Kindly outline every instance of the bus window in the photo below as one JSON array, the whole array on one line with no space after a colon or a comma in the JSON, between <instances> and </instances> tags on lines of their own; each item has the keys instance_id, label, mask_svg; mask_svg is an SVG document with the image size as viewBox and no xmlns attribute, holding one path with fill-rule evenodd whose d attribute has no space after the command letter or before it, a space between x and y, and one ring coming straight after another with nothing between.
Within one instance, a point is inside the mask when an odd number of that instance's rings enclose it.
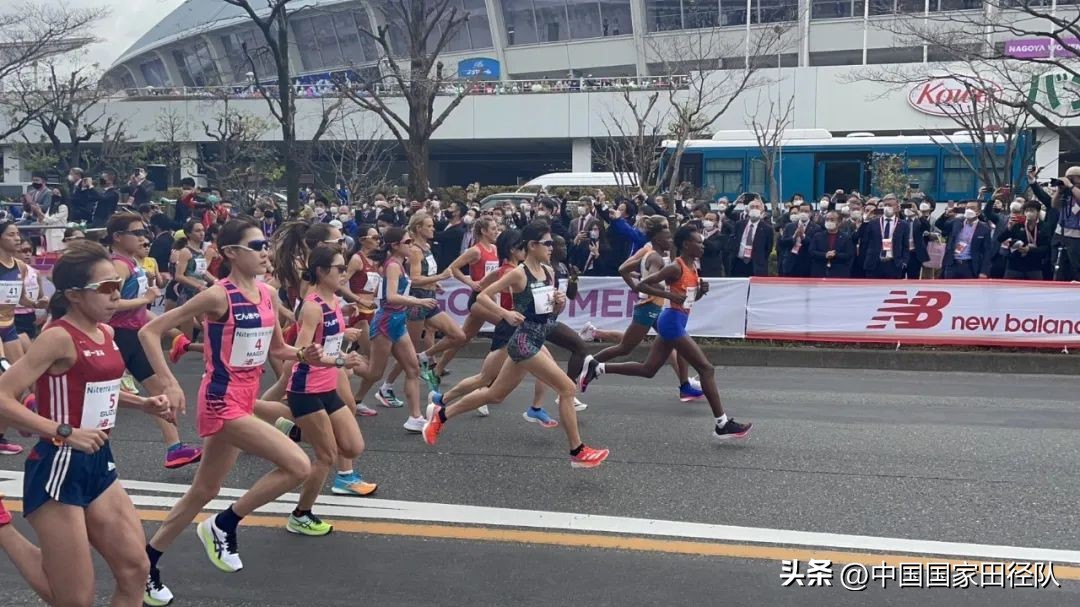
<instances>
[{"instance_id":1,"label":"bus window","mask_svg":"<svg viewBox=\"0 0 1080 607\"><path fill-rule=\"evenodd\" d=\"M943 158L943 195L959 195L965 197L974 197L976 194L975 175L964 158L954 155L948 155Z\"/></svg>"},{"instance_id":2,"label":"bus window","mask_svg":"<svg viewBox=\"0 0 1080 607\"><path fill-rule=\"evenodd\" d=\"M907 170L908 182L912 184L918 184L920 191L932 194L936 194L936 157L930 156L918 156L907 158Z\"/></svg>"},{"instance_id":3,"label":"bus window","mask_svg":"<svg viewBox=\"0 0 1080 607\"><path fill-rule=\"evenodd\" d=\"M726 194L736 194L740 193L743 177L743 160L739 158L714 158L706 160L704 175L704 187L714 189L717 193Z\"/></svg>"}]
</instances>

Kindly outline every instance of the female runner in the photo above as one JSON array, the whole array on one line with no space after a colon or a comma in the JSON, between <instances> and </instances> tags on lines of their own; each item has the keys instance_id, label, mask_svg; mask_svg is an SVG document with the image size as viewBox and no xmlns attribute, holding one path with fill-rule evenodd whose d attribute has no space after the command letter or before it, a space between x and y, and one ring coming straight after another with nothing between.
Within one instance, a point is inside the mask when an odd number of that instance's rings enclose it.
<instances>
[{"instance_id":1,"label":"female runner","mask_svg":"<svg viewBox=\"0 0 1080 607\"><path fill-rule=\"evenodd\" d=\"M290 516L287 525L287 531L310 536L321 536L330 533L333 527L312 513L312 508L332 466L336 464L339 456L350 462L364 450L363 438L352 411L337 393L338 379L343 368L353 369L365 365L357 352L344 354L343 341L349 337L336 293L345 285L345 259L336 247L318 246L309 254L305 276L312 287L304 298L298 317L299 328L296 345L301 348L313 343L322 347L322 362L334 366L314 367L303 362L293 365L288 384L288 407L305 440L313 447L316 456L311 473L303 485L296 508ZM377 488L377 484L364 482L357 478L355 490L358 495L371 495Z\"/></svg>"},{"instance_id":2,"label":"female runner","mask_svg":"<svg viewBox=\"0 0 1080 607\"><path fill-rule=\"evenodd\" d=\"M721 404L712 364L686 330L690 310L695 302L708 292L709 284L699 278L694 262L699 260L704 250L703 237L694 225L685 225L675 233L674 243L678 256L675 262L633 284L635 290L668 300L669 304L661 312L656 323L658 338L654 341L645 363L602 363L588 357L579 382L582 390L603 373L652 378L674 350L699 372L703 390L715 418L713 437L721 441L746 439L749 435L753 424L742 424L727 416ZM669 285L664 289L661 284Z\"/></svg>"},{"instance_id":3,"label":"female runner","mask_svg":"<svg viewBox=\"0 0 1080 607\"><path fill-rule=\"evenodd\" d=\"M434 310L437 306L436 299L421 299L410 295L411 282L406 268L411 250L412 240L402 228L389 228L383 236L383 246L382 253L386 255L381 283L381 306L373 318L370 331L371 347L370 365L357 394L356 401L361 402L377 381L383 376L388 358L391 354L405 372L405 392L409 415L404 425L405 431L418 433L423 429L424 421L420 408L419 365L412 341L408 339L407 322L408 306L419 306Z\"/></svg>"},{"instance_id":4,"label":"female runner","mask_svg":"<svg viewBox=\"0 0 1080 607\"><path fill-rule=\"evenodd\" d=\"M284 435L252 415L265 361L269 355L325 367L319 346L311 345L301 351L284 343L275 313L275 295L270 287L257 280L266 268L268 243L257 224L250 220L229 220L219 233L219 245L231 267L229 276L177 308L153 320L138 333L154 369L166 382L166 394L172 402L184 403L183 391L165 359L160 342L162 334L190 318L203 317L205 372L198 391L198 430L204 438L204 459L187 493L177 502L147 546L151 567L144 598L151 604L173 597L162 583L158 563L163 551L171 544L211 499L215 498L241 451L269 461L276 467L262 477L228 509L198 524L197 533L212 564L222 571L233 573L243 568L237 545L237 526L245 516L303 482L312 470L306 454Z\"/></svg>"},{"instance_id":5,"label":"female runner","mask_svg":"<svg viewBox=\"0 0 1080 607\"><path fill-rule=\"evenodd\" d=\"M381 279L378 265L371 257L379 249L381 238L376 227L369 225L359 227L356 251L350 259L346 273L350 290L357 298L356 311L350 322L350 327L360 330L361 336L357 343L359 353L366 355L370 355L370 322L373 318L377 307L376 300ZM376 416L378 411L365 405L361 402L357 402L356 414L363 416Z\"/></svg>"},{"instance_id":6,"label":"female runner","mask_svg":"<svg viewBox=\"0 0 1080 607\"><path fill-rule=\"evenodd\" d=\"M139 215L120 213L112 216L106 226L105 242L111 246L113 263L122 283L117 311L108 322L114 330L114 338L128 371L150 393L156 395L164 394L165 382L152 368L138 337L138 330L150 321L147 308L159 297L156 288L149 287L144 268L134 260L143 240L149 236ZM199 461L202 453L201 449L181 443L177 425L158 419L158 425L166 447L165 468L176 469Z\"/></svg>"},{"instance_id":7,"label":"female runner","mask_svg":"<svg viewBox=\"0 0 1080 607\"><path fill-rule=\"evenodd\" d=\"M600 465L609 455L608 449L589 449L580 439L574 406L575 384L560 368L543 344L555 323L554 317L565 307L566 297L556 289L554 272L548 265L553 245L547 222L534 222L521 231L526 253L524 263L483 290L477 300L488 315L501 317L516 328L510 339L507 350L509 358L503 365L494 383L489 387L472 392L446 408L434 403L428 406L427 422L423 429L424 441L433 446L448 419L490 403L499 403L517 387L527 372L554 389L559 395L560 417L570 445L571 465L576 468L592 468ZM502 310L494 300L495 295L508 289L513 293L514 311Z\"/></svg>"},{"instance_id":8,"label":"female runner","mask_svg":"<svg viewBox=\"0 0 1080 607\"><path fill-rule=\"evenodd\" d=\"M0 222L0 342L2 342L3 357L13 364L22 357L24 350L16 329L14 316L17 306L28 308L36 306L37 302L30 299L23 287L29 267L17 258L19 248L22 238L16 224L12 221ZM23 452L23 447L4 438L4 427L0 423L0 455L17 455Z\"/></svg>"},{"instance_id":9,"label":"female runner","mask_svg":"<svg viewBox=\"0 0 1080 607\"><path fill-rule=\"evenodd\" d=\"M91 605L94 601L94 569L90 547L102 554L117 581L111 605L134 607L140 604L148 563L142 548L145 535L134 507L118 480L107 432L116 424L117 405L141 409L153 415L173 418L165 396L145 398L123 393L119 387L125 364L112 339L112 331L105 323L118 308L121 283L107 251L95 242L70 243L52 270L56 291L51 302L52 322L19 361L0 377L0 416L17 427L41 436L25 463L23 513L37 534L42 550L36 550L13 529L4 528L2 545L35 590L51 605ZM40 401L40 414L32 413L18 402L18 396L34 385Z\"/></svg>"}]
</instances>

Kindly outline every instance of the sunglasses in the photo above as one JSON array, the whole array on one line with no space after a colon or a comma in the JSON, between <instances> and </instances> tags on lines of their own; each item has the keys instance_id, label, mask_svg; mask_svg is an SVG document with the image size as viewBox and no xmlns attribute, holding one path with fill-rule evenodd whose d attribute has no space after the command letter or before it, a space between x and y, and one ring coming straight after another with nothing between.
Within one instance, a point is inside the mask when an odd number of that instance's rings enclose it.
<instances>
[{"instance_id":1,"label":"sunglasses","mask_svg":"<svg viewBox=\"0 0 1080 607\"><path fill-rule=\"evenodd\" d=\"M552 240L547 240L543 241L535 241L539 244L544 246L548 248L553 248L555 244L556 243Z\"/></svg>"},{"instance_id":2,"label":"sunglasses","mask_svg":"<svg viewBox=\"0 0 1080 607\"><path fill-rule=\"evenodd\" d=\"M62 242L69 242L79 240L83 240L86 238L83 236L70 236L72 237L64 238L63 237Z\"/></svg>"},{"instance_id":3,"label":"sunglasses","mask_svg":"<svg viewBox=\"0 0 1080 607\"><path fill-rule=\"evenodd\" d=\"M138 230L132 230L124 231L124 233L130 235L138 237L149 237L151 234L149 230L145 229Z\"/></svg>"},{"instance_id":4,"label":"sunglasses","mask_svg":"<svg viewBox=\"0 0 1080 607\"><path fill-rule=\"evenodd\" d=\"M100 294L107 295L119 291L123 281L119 279L113 279L87 284L86 286L79 288L75 288L72 290L83 291L92 291Z\"/></svg>"},{"instance_id":5,"label":"sunglasses","mask_svg":"<svg viewBox=\"0 0 1080 607\"><path fill-rule=\"evenodd\" d=\"M322 240L323 244L340 245L345 243L345 239L346 238L342 237L338 239L332 239Z\"/></svg>"},{"instance_id":6,"label":"sunglasses","mask_svg":"<svg viewBox=\"0 0 1080 607\"><path fill-rule=\"evenodd\" d=\"M270 242L267 240L253 240L244 245L245 244L228 245L224 248L234 247L253 252L260 252L266 250L269 246Z\"/></svg>"}]
</instances>

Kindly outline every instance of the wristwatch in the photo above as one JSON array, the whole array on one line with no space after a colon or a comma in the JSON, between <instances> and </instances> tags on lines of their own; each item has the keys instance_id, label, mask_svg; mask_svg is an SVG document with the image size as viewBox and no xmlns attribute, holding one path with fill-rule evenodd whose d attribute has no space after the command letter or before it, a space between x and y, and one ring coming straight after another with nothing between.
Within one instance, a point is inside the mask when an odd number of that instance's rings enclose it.
<instances>
[{"instance_id":1,"label":"wristwatch","mask_svg":"<svg viewBox=\"0 0 1080 607\"><path fill-rule=\"evenodd\" d=\"M343 368L346 364L346 359L340 355L335 359L334 363L337 368Z\"/></svg>"},{"instance_id":2,"label":"wristwatch","mask_svg":"<svg viewBox=\"0 0 1080 607\"><path fill-rule=\"evenodd\" d=\"M62 423L58 425L56 432L56 436L61 439L66 439L70 437L73 430L72 426L66 423Z\"/></svg>"}]
</instances>

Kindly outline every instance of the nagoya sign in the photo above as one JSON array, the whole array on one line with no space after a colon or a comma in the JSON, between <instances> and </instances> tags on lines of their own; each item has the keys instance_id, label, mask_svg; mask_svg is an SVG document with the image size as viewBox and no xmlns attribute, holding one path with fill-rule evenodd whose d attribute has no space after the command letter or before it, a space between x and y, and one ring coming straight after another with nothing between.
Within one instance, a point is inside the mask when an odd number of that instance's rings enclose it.
<instances>
[{"instance_id":1,"label":"nagoya sign","mask_svg":"<svg viewBox=\"0 0 1080 607\"><path fill-rule=\"evenodd\" d=\"M991 96L1000 96L1003 91L1001 86L988 80L971 78L959 79L952 77L943 77L927 80L916 85L909 91L908 98L909 104L916 110L922 113L938 116L952 116L971 112L973 108L983 108Z\"/></svg>"}]
</instances>

